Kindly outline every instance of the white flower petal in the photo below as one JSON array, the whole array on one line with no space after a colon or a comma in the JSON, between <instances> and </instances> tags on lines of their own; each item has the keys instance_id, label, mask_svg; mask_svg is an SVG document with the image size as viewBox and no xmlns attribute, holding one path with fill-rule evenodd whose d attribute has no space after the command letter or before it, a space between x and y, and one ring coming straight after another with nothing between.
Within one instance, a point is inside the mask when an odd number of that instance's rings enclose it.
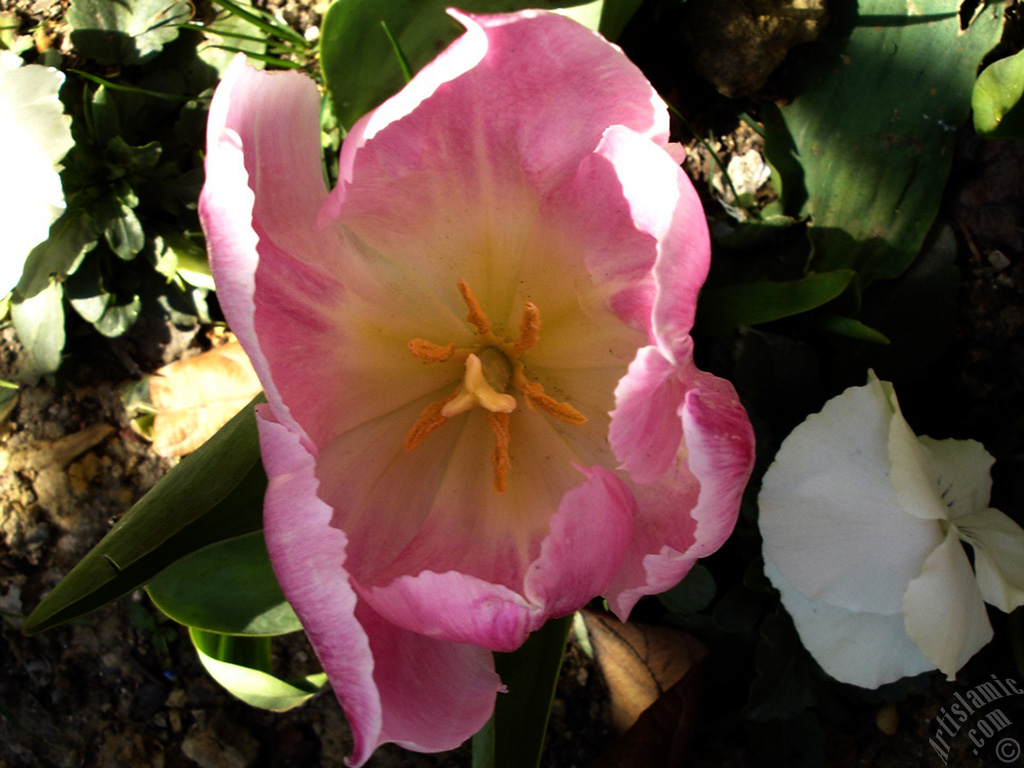
<instances>
[{"instance_id":1,"label":"white flower petal","mask_svg":"<svg viewBox=\"0 0 1024 768\"><path fill-rule=\"evenodd\" d=\"M958 518L957 526L960 530L962 540L970 544L974 550L974 566L978 584L985 601L1008 613L1024 603L1024 529L999 510L987 508Z\"/></svg>"},{"instance_id":2,"label":"white flower petal","mask_svg":"<svg viewBox=\"0 0 1024 768\"><path fill-rule=\"evenodd\" d=\"M992 484L990 471L995 460L978 441L958 439L937 440L923 435L918 439L936 474L936 482L941 499L947 509L948 519L960 526L960 517L988 508Z\"/></svg>"},{"instance_id":3,"label":"white flower petal","mask_svg":"<svg viewBox=\"0 0 1024 768\"><path fill-rule=\"evenodd\" d=\"M765 556L765 574L780 591L783 605L792 617L802 642L827 674L842 682L873 689L906 676L911 676L934 668L905 633L902 616L850 611L819 600L810 600L802 596L782 575L775 564Z\"/></svg>"},{"instance_id":4,"label":"white flower petal","mask_svg":"<svg viewBox=\"0 0 1024 768\"><path fill-rule=\"evenodd\" d=\"M966 555L959 541L957 528L951 526L945 540L926 560L921 575L910 583L902 601L906 632L929 660L951 680L955 679L955 674L977 651L991 640L993 631L988 619L982 596Z\"/></svg>"},{"instance_id":5,"label":"white flower petal","mask_svg":"<svg viewBox=\"0 0 1024 768\"><path fill-rule=\"evenodd\" d=\"M10 291L18 282L27 256L33 247L47 238L50 225L64 210L63 190L55 165L73 145L69 124L57 95L65 76L55 69L34 65L19 67L20 57L3 51L0 62L0 145L11 150L4 156L3 175L6 183L0 186L0 239L3 255L0 259L0 297Z\"/></svg>"},{"instance_id":6,"label":"white flower petal","mask_svg":"<svg viewBox=\"0 0 1024 768\"><path fill-rule=\"evenodd\" d=\"M890 463L890 479L900 505L905 511L914 517L931 520L946 520L950 516L938 482L941 473L932 465L929 454L902 416L893 394L891 401L896 410L891 417L888 444L888 455Z\"/></svg>"},{"instance_id":7,"label":"white flower petal","mask_svg":"<svg viewBox=\"0 0 1024 768\"><path fill-rule=\"evenodd\" d=\"M906 585L918 575L927 555L943 540L938 524L905 513L889 480L889 436L893 407L889 395L891 388L872 377L867 386L851 388L827 403L819 414L812 415L786 438L764 479L759 499L761 528L766 555L772 558L786 578L804 597L825 600L840 608L882 614L898 614Z\"/></svg>"}]
</instances>

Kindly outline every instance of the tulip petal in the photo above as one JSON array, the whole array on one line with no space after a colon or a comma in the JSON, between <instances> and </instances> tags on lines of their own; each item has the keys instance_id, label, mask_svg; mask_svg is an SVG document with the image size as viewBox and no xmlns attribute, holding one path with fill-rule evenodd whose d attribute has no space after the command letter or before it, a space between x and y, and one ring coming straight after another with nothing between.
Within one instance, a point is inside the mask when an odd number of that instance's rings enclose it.
<instances>
[{"instance_id":1,"label":"tulip petal","mask_svg":"<svg viewBox=\"0 0 1024 768\"><path fill-rule=\"evenodd\" d=\"M718 549L732 532L738 516L741 497L754 462L754 437L749 421L731 384L689 365L672 368L653 347L643 350L616 392L617 403L609 435L620 461L638 473L630 478L638 509L634 532L621 570L606 592L613 611L623 620L641 596L666 590L682 579L696 560ZM675 440L671 463L657 478L651 469L664 466L668 448ZM641 437L641 430L653 430Z\"/></svg>"},{"instance_id":2,"label":"tulip petal","mask_svg":"<svg viewBox=\"0 0 1024 768\"><path fill-rule=\"evenodd\" d=\"M426 572L400 577L386 586L366 590L366 596L376 610L395 624L454 642L468 642L498 651L512 651L548 619L576 611L604 588L621 565L634 516L634 500L626 487L614 474L601 468L581 469L585 481L564 494L540 548L540 554L530 566L519 591L453 570L444 573Z\"/></svg>"},{"instance_id":3,"label":"tulip petal","mask_svg":"<svg viewBox=\"0 0 1024 768\"><path fill-rule=\"evenodd\" d=\"M842 682L870 689L935 668L907 635L901 615L851 611L820 600L812 600L805 597L788 582L766 552L765 557L765 574L780 592L783 605L791 617L804 645L827 674Z\"/></svg>"},{"instance_id":4,"label":"tulip petal","mask_svg":"<svg viewBox=\"0 0 1024 768\"><path fill-rule=\"evenodd\" d=\"M344 566L347 542L344 532L330 526L331 509L315 495L314 458L303 448L300 437L275 420L269 408L257 408L262 452L269 482L265 503L265 534L268 550L283 592L299 616L350 723L355 740L350 765L363 765L378 745L393 741L414 750L435 751L454 748L481 727L490 716L499 682L489 653L479 648L442 642L400 629L382 619L356 597Z\"/></svg>"},{"instance_id":5,"label":"tulip petal","mask_svg":"<svg viewBox=\"0 0 1024 768\"><path fill-rule=\"evenodd\" d=\"M668 138L668 116L663 102L641 73L619 49L577 23L560 15L535 11L479 16L449 11L468 30L440 56L421 70L399 94L359 121L353 129L358 141L344 144L340 161L343 178L358 180L366 149L378 141L387 145L386 154L396 160L395 172L407 160L411 169L425 158L419 147L445 146L441 156L446 162L472 163L484 156L508 156L538 190L547 191L572 176L582 158L593 150L608 125L624 125L664 146ZM344 184L334 191L322 215L325 221L336 217L350 191ZM465 172L455 167L455 178L465 178ZM464 115L464 120L450 120L448 115Z\"/></svg>"},{"instance_id":6,"label":"tulip petal","mask_svg":"<svg viewBox=\"0 0 1024 768\"><path fill-rule=\"evenodd\" d=\"M852 611L891 614L900 612L906 585L920 573L926 558L943 539L938 522L912 516L902 508L893 485L885 479L889 476L889 433L893 410L884 386L874 378L865 386L851 388L826 403L821 412L810 416L786 438L764 478L759 498L759 524L766 552L797 591L809 599L819 599Z\"/></svg>"},{"instance_id":7,"label":"tulip petal","mask_svg":"<svg viewBox=\"0 0 1024 768\"><path fill-rule=\"evenodd\" d=\"M983 598L966 555L959 541L957 529L951 526L945 539L926 559L920 575L909 583L902 602L906 632L929 660L951 680L955 679L956 672L981 648L991 640L993 631L988 619Z\"/></svg>"},{"instance_id":8,"label":"tulip petal","mask_svg":"<svg viewBox=\"0 0 1024 768\"><path fill-rule=\"evenodd\" d=\"M275 269L269 288L294 294L320 296L325 306L336 298L337 284L323 269L337 258L338 242L333 236L317 236L314 224L315 213L326 196L319 151L319 95L313 82L297 73L269 73L253 70L240 55L226 72L212 102L207 132L206 182L200 198L200 210L220 304L254 365L276 415L295 430L301 429L281 397L274 375L281 377L289 365L271 365L257 326L280 327L269 314L281 312L280 305L261 296L269 281L259 270ZM290 329L285 332L295 357L316 357L315 340L326 343L325 334L315 336ZM305 310L296 318L308 325L323 327L323 319ZM307 365L289 366L293 374L309 370Z\"/></svg>"},{"instance_id":9,"label":"tulip petal","mask_svg":"<svg viewBox=\"0 0 1024 768\"><path fill-rule=\"evenodd\" d=\"M974 548L974 567L978 584L985 601L1007 613L1024 604L1024 530L1004 513L993 508L983 508L976 512L958 517L956 524L960 530L962 539Z\"/></svg>"}]
</instances>

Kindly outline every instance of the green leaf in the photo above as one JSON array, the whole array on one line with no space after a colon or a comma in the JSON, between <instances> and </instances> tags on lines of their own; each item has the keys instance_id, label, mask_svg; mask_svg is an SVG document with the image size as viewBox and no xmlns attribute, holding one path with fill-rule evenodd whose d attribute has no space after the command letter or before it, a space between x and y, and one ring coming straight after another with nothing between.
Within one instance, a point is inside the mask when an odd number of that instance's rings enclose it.
<instances>
[{"instance_id":1,"label":"green leaf","mask_svg":"<svg viewBox=\"0 0 1024 768\"><path fill-rule=\"evenodd\" d=\"M890 345L890 340L882 333L854 318L831 314L826 314L817 318L817 324L821 327L841 335L858 340L883 345Z\"/></svg>"},{"instance_id":2,"label":"green leaf","mask_svg":"<svg viewBox=\"0 0 1024 768\"><path fill-rule=\"evenodd\" d=\"M147 585L148 594L160 610L179 623L211 632L235 635L277 635L300 630L301 624L280 590L269 559L262 531L255 531L245 535L213 544L184 557L163 571Z\"/></svg>"},{"instance_id":3,"label":"green leaf","mask_svg":"<svg viewBox=\"0 0 1024 768\"><path fill-rule=\"evenodd\" d=\"M101 334L110 338L115 338L122 335L135 323L141 311L142 304L140 296L134 295L125 303L114 303L108 302L99 318L92 322L93 327Z\"/></svg>"},{"instance_id":4,"label":"green leaf","mask_svg":"<svg viewBox=\"0 0 1024 768\"><path fill-rule=\"evenodd\" d=\"M63 304L62 299L63 291L60 283L52 281L47 288L30 298L12 302L11 315L14 327L25 353L19 375L20 379L33 383L41 376L53 373L58 369L61 361L61 354L65 341Z\"/></svg>"},{"instance_id":5,"label":"green leaf","mask_svg":"<svg viewBox=\"0 0 1024 768\"><path fill-rule=\"evenodd\" d=\"M192 12L189 3L182 0L73 0L67 19L72 28L71 39L76 52L103 65L125 64L132 65L138 64L159 52L165 44L175 39L179 33L179 25L188 20Z\"/></svg>"},{"instance_id":6,"label":"green leaf","mask_svg":"<svg viewBox=\"0 0 1024 768\"><path fill-rule=\"evenodd\" d=\"M99 236L99 230L91 215L81 208L69 208L51 227L48 239L33 249L29 255L16 291L19 295L28 299L49 287L52 276L64 277L75 272L87 253L95 247Z\"/></svg>"},{"instance_id":7,"label":"green leaf","mask_svg":"<svg viewBox=\"0 0 1024 768\"><path fill-rule=\"evenodd\" d=\"M262 500L267 481L261 465L253 407L258 398L223 427L213 438L178 464L148 492L37 606L23 625L27 635L39 632L96 610L140 586L179 559L207 545L262 529Z\"/></svg>"},{"instance_id":8,"label":"green leaf","mask_svg":"<svg viewBox=\"0 0 1024 768\"><path fill-rule=\"evenodd\" d=\"M1024 50L995 62L982 71L974 86L972 97L973 120L976 132L981 136L992 139L1024 139L1024 57Z\"/></svg>"},{"instance_id":9,"label":"green leaf","mask_svg":"<svg viewBox=\"0 0 1024 768\"><path fill-rule=\"evenodd\" d=\"M714 332L740 326L751 326L803 313L821 306L838 297L846 290L856 275L852 270L838 270L831 272L810 274L794 281L758 281L708 288L701 295L698 307L698 323L702 332Z\"/></svg>"},{"instance_id":10,"label":"green leaf","mask_svg":"<svg viewBox=\"0 0 1024 768\"><path fill-rule=\"evenodd\" d=\"M531 635L516 652L495 654L496 669L508 689L507 693L499 695L492 720L473 739L473 768L536 768L539 764L552 703L572 616L551 620Z\"/></svg>"},{"instance_id":11,"label":"green leaf","mask_svg":"<svg viewBox=\"0 0 1024 768\"><path fill-rule=\"evenodd\" d=\"M347 130L364 114L403 88L406 79L396 57L390 36L406 57L411 71L415 73L462 33L462 27L444 12L450 0L340 0L329 7L321 26L320 57L326 86L335 107L339 123ZM471 13L504 12L528 8L582 5L582 0L573 0L557 4L540 0L466 0L457 4L460 9Z\"/></svg>"},{"instance_id":12,"label":"green leaf","mask_svg":"<svg viewBox=\"0 0 1024 768\"><path fill-rule=\"evenodd\" d=\"M102 211L105 220L104 225L104 236L111 250L121 259L127 261L134 259L145 245L145 236L141 224L128 202L120 198L109 197L97 210Z\"/></svg>"},{"instance_id":13,"label":"green leaf","mask_svg":"<svg viewBox=\"0 0 1024 768\"><path fill-rule=\"evenodd\" d=\"M802 213L811 217L808 233L814 248L813 269L820 272L851 268L857 270L863 284L900 275L915 257L936 216L952 160L955 132L967 117L976 71L983 57L1000 39L1005 5L988 2L968 29L961 32L956 8L944 0L848 0L829 7L833 17L825 36L815 44L814 53L801 63L802 78L795 99L779 111L798 154L809 199ZM766 152L773 164L785 164L786 142L768 132ZM795 192L787 180L787 195Z\"/></svg>"},{"instance_id":14,"label":"green leaf","mask_svg":"<svg viewBox=\"0 0 1024 768\"><path fill-rule=\"evenodd\" d=\"M271 643L268 637L237 637L208 632L190 627L190 636L201 662L211 676L231 694L253 706L277 712L282 712L302 704L318 692L328 681L325 673L310 674L298 680L284 681L270 674Z\"/></svg>"}]
</instances>

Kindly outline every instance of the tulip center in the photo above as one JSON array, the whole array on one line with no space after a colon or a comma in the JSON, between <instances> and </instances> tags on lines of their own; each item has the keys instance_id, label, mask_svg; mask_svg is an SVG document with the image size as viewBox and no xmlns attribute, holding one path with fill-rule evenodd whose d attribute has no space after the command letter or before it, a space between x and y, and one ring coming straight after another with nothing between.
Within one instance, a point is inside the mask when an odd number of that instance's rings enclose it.
<instances>
[{"instance_id":1,"label":"tulip center","mask_svg":"<svg viewBox=\"0 0 1024 768\"><path fill-rule=\"evenodd\" d=\"M509 453L510 435L510 414L517 409L517 398L508 391L513 388L523 395L528 406L566 423L580 426L586 423L586 417L569 404L558 401L546 394L542 385L526 378L522 357L539 342L540 316L538 308L530 302L525 303L517 341L495 334L488 318L466 282L459 280L458 289L468 310L467 320L476 330L477 344L471 348L457 349L453 343L442 346L418 338L408 341L408 351L425 363L462 362L464 367L462 384L448 397L427 406L405 437L403 447L408 451L415 449L427 436L444 425L450 418L479 407L487 411L488 424L495 439L493 458L494 490L500 493L507 489L507 478L511 463Z\"/></svg>"}]
</instances>

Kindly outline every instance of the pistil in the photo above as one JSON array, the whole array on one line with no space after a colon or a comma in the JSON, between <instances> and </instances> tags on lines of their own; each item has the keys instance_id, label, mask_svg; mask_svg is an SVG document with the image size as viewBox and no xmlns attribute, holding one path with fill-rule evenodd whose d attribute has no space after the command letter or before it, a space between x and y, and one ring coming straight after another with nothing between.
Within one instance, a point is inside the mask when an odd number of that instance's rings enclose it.
<instances>
[{"instance_id":1,"label":"pistil","mask_svg":"<svg viewBox=\"0 0 1024 768\"><path fill-rule=\"evenodd\" d=\"M407 451L415 449L427 436L441 427L451 418L479 406L488 412L488 425L495 439L495 447L492 459L495 491L501 493L507 491L507 479L510 468L511 414L517 407L516 397L508 393L510 385L522 393L530 407L569 424L580 426L586 423L586 417L573 407L546 394L542 385L526 378L522 356L539 343L541 326L539 309L532 303L525 303L517 341L512 342L495 334L489 319L467 283L460 279L457 288L468 310L467 321L476 329L477 345L470 349L457 349L453 343L443 346L418 338L408 341L408 348L415 357L425 363L442 363L450 360L465 361L465 370L462 383L456 391L443 400L427 406L405 437L403 446Z\"/></svg>"}]
</instances>

